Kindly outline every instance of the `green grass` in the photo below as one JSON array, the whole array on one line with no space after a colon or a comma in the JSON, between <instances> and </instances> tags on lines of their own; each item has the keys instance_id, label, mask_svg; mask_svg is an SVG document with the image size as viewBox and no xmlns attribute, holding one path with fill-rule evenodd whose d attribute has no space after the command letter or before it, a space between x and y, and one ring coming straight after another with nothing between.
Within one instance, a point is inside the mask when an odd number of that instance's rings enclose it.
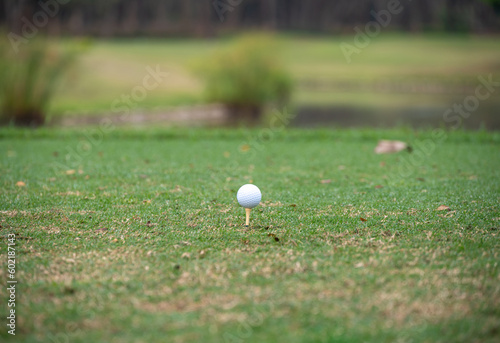
<instances>
[{"instance_id":1,"label":"green grass","mask_svg":"<svg viewBox=\"0 0 500 343\"><path fill-rule=\"evenodd\" d=\"M499 133L450 131L437 141L433 152L422 156L421 142L429 143L433 138L430 131L390 130L286 130L262 141L264 131L163 129L145 131L129 129L113 130L102 139L91 130L95 145L79 131L1 129L0 134L0 211L1 252L6 252L8 233L16 234L18 293L17 305L18 325L15 339L8 335L4 324L0 337L18 342L196 342L432 342L497 342L500 336L499 198L500 188ZM251 228L244 228L244 211L234 200L238 187L250 181L261 187L263 198L261 205L252 211ZM375 155L372 151L379 138L406 139L415 148L412 154L405 151L394 155ZM2 287L6 287L7 267L0 268ZM450 211L436 211L440 205L450 206ZM80 160L69 151L82 151Z\"/></svg>"},{"instance_id":2,"label":"green grass","mask_svg":"<svg viewBox=\"0 0 500 343\"><path fill-rule=\"evenodd\" d=\"M421 105L426 108L433 107L438 109L447 108L454 96L460 100L473 91L478 82L477 76L493 73L495 81L500 78L500 40L496 37L455 36L439 35L410 35L382 33L357 55L353 55L351 64L347 63L340 48L341 43L353 43L352 36L309 37L290 35L279 36L276 52L281 54L296 83L296 89L292 101L294 105L354 106L375 109L407 108ZM136 104L139 108L159 108L182 104L203 103L202 92L203 85L192 71L194 62L228 45L232 39L196 40L159 40L137 39L133 40L96 40L87 53L83 55L79 66L55 101L52 107L52 114L97 113L110 112L112 102L123 94L128 95L135 86L142 84L146 66L160 66L161 71L169 71L169 76L158 87L148 92L146 99ZM498 97L492 97L484 103L499 107ZM414 93L406 91L413 86L425 89ZM437 87L444 87L444 92L428 91ZM382 89L381 85L390 86Z\"/></svg>"}]
</instances>

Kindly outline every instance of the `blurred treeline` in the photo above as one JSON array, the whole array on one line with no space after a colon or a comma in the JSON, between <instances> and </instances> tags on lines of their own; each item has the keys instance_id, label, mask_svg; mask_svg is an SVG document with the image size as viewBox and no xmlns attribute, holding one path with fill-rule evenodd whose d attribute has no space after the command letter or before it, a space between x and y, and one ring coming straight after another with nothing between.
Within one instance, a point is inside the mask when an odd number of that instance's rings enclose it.
<instances>
[{"instance_id":1,"label":"blurred treeline","mask_svg":"<svg viewBox=\"0 0 500 343\"><path fill-rule=\"evenodd\" d=\"M40 28L56 35L134 36L139 35L156 36L192 36L207 37L230 31L249 29L264 29L326 33L351 33L355 25L363 25L374 19L373 12L388 9L388 2L396 0L201 0L0 0L0 26L5 26L9 32L21 33L27 21L43 23L43 15L34 18L37 12L45 12L52 18ZM500 0L399 0L405 10L391 18L390 28L394 30L417 31L441 31L487 33L500 31Z\"/></svg>"}]
</instances>

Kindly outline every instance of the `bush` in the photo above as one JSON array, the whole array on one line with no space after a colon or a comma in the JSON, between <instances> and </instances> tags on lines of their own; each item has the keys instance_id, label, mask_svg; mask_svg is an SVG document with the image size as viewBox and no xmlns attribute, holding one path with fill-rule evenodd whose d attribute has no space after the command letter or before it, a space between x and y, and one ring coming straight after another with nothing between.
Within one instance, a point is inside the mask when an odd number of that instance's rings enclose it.
<instances>
[{"instance_id":1,"label":"bush","mask_svg":"<svg viewBox=\"0 0 500 343\"><path fill-rule=\"evenodd\" d=\"M68 48L64 49L41 38L33 39L27 43L20 46L17 53L10 47L10 43L4 38L0 38L0 121L4 124L11 123L22 126L38 126L43 124L46 117L48 106L57 88L59 82L74 60L78 50L74 48Z\"/></svg>"},{"instance_id":2,"label":"bush","mask_svg":"<svg viewBox=\"0 0 500 343\"><path fill-rule=\"evenodd\" d=\"M255 34L242 37L227 49L213 55L205 61L198 65L198 70L205 82L206 101L226 104L229 108L232 116L235 121L255 122L259 120L265 105L273 103L281 108L288 102L292 88L292 82L289 73L284 69L283 64L279 57L278 46L277 42L270 37L262 34Z\"/></svg>"}]
</instances>

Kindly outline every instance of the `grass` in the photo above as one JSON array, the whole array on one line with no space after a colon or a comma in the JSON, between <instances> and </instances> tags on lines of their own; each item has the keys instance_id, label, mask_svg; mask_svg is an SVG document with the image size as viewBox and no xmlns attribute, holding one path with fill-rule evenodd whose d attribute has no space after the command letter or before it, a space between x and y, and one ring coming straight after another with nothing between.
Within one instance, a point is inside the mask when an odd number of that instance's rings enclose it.
<instances>
[{"instance_id":1,"label":"grass","mask_svg":"<svg viewBox=\"0 0 500 343\"><path fill-rule=\"evenodd\" d=\"M497 342L500 336L499 198L500 190L499 133L448 131L432 153L421 158L421 144L433 139L430 131L390 130L285 130L263 141L263 131L190 129L114 130L101 139L94 131L89 131L96 143L91 143L81 131L1 129L0 134L0 228L3 252L7 245L6 234L16 234L18 294L16 342L68 341L73 342L195 342L360 342ZM261 187L263 198L261 205L252 212L251 228L244 228L244 210L234 201L238 187L250 181ZM375 155L372 151L379 138L406 139L414 146L413 154ZM2 288L6 285L7 267L0 269ZM0 334L3 340L9 339L5 325ZM449 206L450 210L437 211L440 205ZM419 161L407 169L408 161Z\"/></svg>"},{"instance_id":2,"label":"grass","mask_svg":"<svg viewBox=\"0 0 500 343\"><path fill-rule=\"evenodd\" d=\"M417 103L425 107L447 108L452 100L462 100L478 84L477 76L493 73L495 81L500 77L500 42L497 37L454 36L440 35L409 35L384 33L377 37L358 55L353 55L351 64L347 62L340 48L340 43L353 43L353 36L311 37L292 35L279 36L279 50L297 85L292 101L294 106L311 105L330 106L343 105L376 109L407 108ZM52 113L58 115L62 114L97 113L110 112L112 102L123 94L129 95L134 87L142 84L143 77L147 74L145 67L159 65L161 70L170 72L169 77L156 88L148 92L147 97L135 105L146 109L204 102L201 82L192 71L193 63L228 45L231 38L208 40L150 40L146 39L126 40L96 40L90 50L83 56L79 67L53 104ZM492 107L498 107L498 97L492 97L486 102ZM412 87L425 87L424 91L408 92ZM444 87L444 94L427 90ZM381 88L381 84L390 88Z\"/></svg>"}]
</instances>

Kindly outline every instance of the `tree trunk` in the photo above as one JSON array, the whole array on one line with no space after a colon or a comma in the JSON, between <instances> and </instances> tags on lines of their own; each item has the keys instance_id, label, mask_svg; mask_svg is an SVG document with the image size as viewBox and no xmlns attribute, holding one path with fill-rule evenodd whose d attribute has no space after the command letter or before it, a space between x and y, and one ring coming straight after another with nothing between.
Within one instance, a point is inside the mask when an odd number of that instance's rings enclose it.
<instances>
[{"instance_id":1,"label":"tree trunk","mask_svg":"<svg viewBox=\"0 0 500 343\"><path fill-rule=\"evenodd\" d=\"M230 116L229 120L231 125L235 125L244 124L250 126L254 126L260 123L261 118L262 114L262 106L254 105L236 105L227 105L228 111Z\"/></svg>"},{"instance_id":2,"label":"tree trunk","mask_svg":"<svg viewBox=\"0 0 500 343\"><path fill-rule=\"evenodd\" d=\"M16 126L37 127L43 125L45 118L42 112L38 110L24 110L26 111L16 113L13 119L13 121Z\"/></svg>"}]
</instances>

